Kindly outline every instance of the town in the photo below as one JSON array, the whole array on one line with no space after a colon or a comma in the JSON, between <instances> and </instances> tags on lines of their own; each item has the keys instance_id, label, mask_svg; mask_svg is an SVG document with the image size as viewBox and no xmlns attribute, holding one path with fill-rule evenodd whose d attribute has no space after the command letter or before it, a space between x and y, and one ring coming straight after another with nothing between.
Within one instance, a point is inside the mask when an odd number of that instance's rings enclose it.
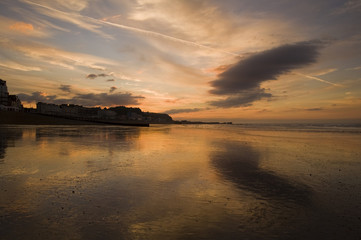
<instances>
[{"instance_id":1,"label":"town","mask_svg":"<svg viewBox=\"0 0 361 240\"><path fill-rule=\"evenodd\" d=\"M7 88L6 81L0 79L0 110L5 111L20 112L45 115L55 117L66 118L76 120L114 124L129 123L173 123L172 118L167 114L160 113L144 112L139 108L120 106L106 108L96 107L88 107L72 104L60 104L60 105L49 103L38 102L36 109L32 108L26 108L21 104L21 100L15 95L10 95Z\"/></svg>"}]
</instances>

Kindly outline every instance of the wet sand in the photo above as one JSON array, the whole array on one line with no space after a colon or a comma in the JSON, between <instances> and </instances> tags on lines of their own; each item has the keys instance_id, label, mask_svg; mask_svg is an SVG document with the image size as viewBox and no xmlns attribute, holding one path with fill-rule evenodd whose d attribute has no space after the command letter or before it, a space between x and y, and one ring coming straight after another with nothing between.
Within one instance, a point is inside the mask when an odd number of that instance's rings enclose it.
<instances>
[{"instance_id":1,"label":"wet sand","mask_svg":"<svg viewBox=\"0 0 361 240\"><path fill-rule=\"evenodd\" d=\"M361 233L361 134L356 131L303 130L249 129L238 126L216 125L159 125L148 128L105 126L21 126L0 127L0 239L360 239Z\"/></svg>"}]
</instances>

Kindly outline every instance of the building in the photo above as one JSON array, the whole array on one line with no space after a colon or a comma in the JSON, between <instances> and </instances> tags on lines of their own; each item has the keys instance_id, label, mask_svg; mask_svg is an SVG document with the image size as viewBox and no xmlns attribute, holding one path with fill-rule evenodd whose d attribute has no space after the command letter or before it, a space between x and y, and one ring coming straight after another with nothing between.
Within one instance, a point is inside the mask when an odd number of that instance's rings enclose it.
<instances>
[{"instance_id":1,"label":"building","mask_svg":"<svg viewBox=\"0 0 361 240\"><path fill-rule=\"evenodd\" d=\"M0 79L0 110L11 111L20 111L24 108L23 107L19 98L15 95L9 95L6 83L6 81Z\"/></svg>"},{"instance_id":2,"label":"building","mask_svg":"<svg viewBox=\"0 0 361 240\"><path fill-rule=\"evenodd\" d=\"M59 105L53 104L51 104L39 102L37 104L37 109L38 113L50 115L59 115L63 112L62 111Z\"/></svg>"},{"instance_id":3,"label":"building","mask_svg":"<svg viewBox=\"0 0 361 240\"><path fill-rule=\"evenodd\" d=\"M8 99L9 95L6 83L7 82L0 79L0 105L7 106L8 102Z\"/></svg>"},{"instance_id":4,"label":"building","mask_svg":"<svg viewBox=\"0 0 361 240\"><path fill-rule=\"evenodd\" d=\"M39 102L37 104L37 113L48 115L67 117L75 118L79 119L84 118L90 119L94 118L98 118L100 108L88 108L81 106L73 104L62 104L60 105L47 103Z\"/></svg>"}]
</instances>

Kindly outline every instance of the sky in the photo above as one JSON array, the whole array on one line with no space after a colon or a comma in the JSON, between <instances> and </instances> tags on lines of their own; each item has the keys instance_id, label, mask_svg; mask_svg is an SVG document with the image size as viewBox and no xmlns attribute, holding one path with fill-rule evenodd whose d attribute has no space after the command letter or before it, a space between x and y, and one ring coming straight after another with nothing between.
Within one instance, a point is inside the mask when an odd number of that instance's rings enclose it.
<instances>
[{"instance_id":1,"label":"sky","mask_svg":"<svg viewBox=\"0 0 361 240\"><path fill-rule=\"evenodd\" d=\"M25 107L35 107L38 101L59 104L73 104L106 107L123 105L140 108L144 111L169 113L174 119L236 121L244 119L361 119L361 0L307 0L301 1L279 0L96 0L0 0L0 78L6 81L10 94L18 95Z\"/></svg>"}]
</instances>

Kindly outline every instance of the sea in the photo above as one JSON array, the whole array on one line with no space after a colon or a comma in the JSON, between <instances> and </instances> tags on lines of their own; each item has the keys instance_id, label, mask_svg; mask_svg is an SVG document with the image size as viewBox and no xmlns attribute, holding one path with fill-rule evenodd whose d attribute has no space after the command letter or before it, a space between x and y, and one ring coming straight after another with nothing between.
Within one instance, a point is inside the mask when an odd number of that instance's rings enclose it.
<instances>
[{"instance_id":1,"label":"sea","mask_svg":"<svg viewBox=\"0 0 361 240\"><path fill-rule=\"evenodd\" d=\"M193 239L361 239L361 123L356 121L351 123L334 122L328 123L268 123L157 125L146 127L112 126L50 126L0 125L0 239Z\"/></svg>"}]
</instances>

